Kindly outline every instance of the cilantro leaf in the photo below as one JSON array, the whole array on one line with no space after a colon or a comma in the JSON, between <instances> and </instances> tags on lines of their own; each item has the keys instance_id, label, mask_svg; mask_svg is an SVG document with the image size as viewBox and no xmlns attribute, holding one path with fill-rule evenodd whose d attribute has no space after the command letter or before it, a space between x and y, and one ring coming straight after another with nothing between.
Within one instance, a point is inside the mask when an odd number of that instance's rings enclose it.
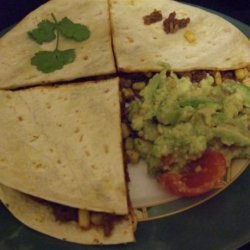
<instances>
[{"instance_id":1,"label":"cilantro leaf","mask_svg":"<svg viewBox=\"0 0 250 250\"><path fill-rule=\"evenodd\" d=\"M55 39L56 35L55 34L55 28L56 28L54 23L47 20L43 20L36 26L38 27L32 30L33 31L28 32L29 37L34 40L39 44L41 44L45 42L49 42Z\"/></svg>"},{"instance_id":2,"label":"cilantro leaf","mask_svg":"<svg viewBox=\"0 0 250 250\"><path fill-rule=\"evenodd\" d=\"M58 28L63 36L67 38L72 39L78 41L82 41L87 40L90 36L90 31L87 26L80 24L75 23L66 17L64 17L58 24Z\"/></svg>"},{"instance_id":3,"label":"cilantro leaf","mask_svg":"<svg viewBox=\"0 0 250 250\"><path fill-rule=\"evenodd\" d=\"M31 64L37 67L38 70L43 72L44 73L49 73L57 70L63 68L64 65L72 63L75 59L76 55L75 54L75 50L73 49L69 49L67 50L59 51L61 50L48 51L40 51L35 54L32 58L31 60Z\"/></svg>"}]
</instances>

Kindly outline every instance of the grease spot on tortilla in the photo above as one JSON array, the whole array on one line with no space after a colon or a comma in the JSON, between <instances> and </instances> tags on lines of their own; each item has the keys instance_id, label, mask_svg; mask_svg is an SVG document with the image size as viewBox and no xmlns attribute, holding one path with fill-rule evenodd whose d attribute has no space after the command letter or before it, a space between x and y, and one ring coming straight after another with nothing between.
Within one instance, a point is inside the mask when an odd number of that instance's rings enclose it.
<instances>
[{"instance_id":1,"label":"grease spot on tortilla","mask_svg":"<svg viewBox=\"0 0 250 250\"><path fill-rule=\"evenodd\" d=\"M91 166L92 169L96 169L96 167L93 163Z\"/></svg>"},{"instance_id":2,"label":"grease spot on tortilla","mask_svg":"<svg viewBox=\"0 0 250 250\"><path fill-rule=\"evenodd\" d=\"M38 163L38 165L37 163L35 167L38 169L41 169L46 167L40 163Z\"/></svg>"},{"instance_id":3,"label":"grease spot on tortilla","mask_svg":"<svg viewBox=\"0 0 250 250\"><path fill-rule=\"evenodd\" d=\"M62 124L58 123L57 125L58 127L62 127Z\"/></svg>"},{"instance_id":4,"label":"grease spot on tortilla","mask_svg":"<svg viewBox=\"0 0 250 250\"><path fill-rule=\"evenodd\" d=\"M125 195L126 197L126 190L123 185L119 185L121 186L117 186L119 187L117 188L123 197Z\"/></svg>"},{"instance_id":5,"label":"grease spot on tortilla","mask_svg":"<svg viewBox=\"0 0 250 250\"><path fill-rule=\"evenodd\" d=\"M110 92L110 89L107 89L103 92L106 93Z\"/></svg>"},{"instance_id":6,"label":"grease spot on tortilla","mask_svg":"<svg viewBox=\"0 0 250 250\"><path fill-rule=\"evenodd\" d=\"M39 140L39 136L34 135L30 141L31 142L33 142L37 140L38 138Z\"/></svg>"},{"instance_id":7,"label":"grease spot on tortilla","mask_svg":"<svg viewBox=\"0 0 250 250\"><path fill-rule=\"evenodd\" d=\"M84 56L83 58L84 60L88 60L90 58L88 56Z\"/></svg>"},{"instance_id":8,"label":"grease spot on tortilla","mask_svg":"<svg viewBox=\"0 0 250 250\"><path fill-rule=\"evenodd\" d=\"M96 16L99 16L103 14L103 12L101 11L97 13Z\"/></svg>"},{"instance_id":9,"label":"grease spot on tortilla","mask_svg":"<svg viewBox=\"0 0 250 250\"><path fill-rule=\"evenodd\" d=\"M82 142L83 140L83 135L81 135L79 139L79 142Z\"/></svg>"},{"instance_id":10,"label":"grease spot on tortilla","mask_svg":"<svg viewBox=\"0 0 250 250\"><path fill-rule=\"evenodd\" d=\"M11 99L12 98L8 93L6 96L7 99Z\"/></svg>"},{"instance_id":11,"label":"grease spot on tortilla","mask_svg":"<svg viewBox=\"0 0 250 250\"><path fill-rule=\"evenodd\" d=\"M129 3L130 5L134 5L134 0L130 0Z\"/></svg>"},{"instance_id":12,"label":"grease spot on tortilla","mask_svg":"<svg viewBox=\"0 0 250 250\"><path fill-rule=\"evenodd\" d=\"M56 161L58 162L56 163L61 164L62 163L60 159Z\"/></svg>"},{"instance_id":13,"label":"grease spot on tortilla","mask_svg":"<svg viewBox=\"0 0 250 250\"><path fill-rule=\"evenodd\" d=\"M85 150L85 154L86 156L90 156L90 155L89 151Z\"/></svg>"},{"instance_id":14,"label":"grease spot on tortilla","mask_svg":"<svg viewBox=\"0 0 250 250\"><path fill-rule=\"evenodd\" d=\"M51 106L48 102L46 105L47 109L51 109Z\"/></svg>"},{"instance_id":15,"label":"grease spot on tortilla","mask_svg":"<svg viewBox=\"0 0 250 250\"><path fill-rule=\"evenodd\" d=\"M109 153L109 148L107 144L104 144L104 151L106 154Z\"/></svg>"},{"instance_id":16,"label":"grease spot on tortilla","mask_svg":"<svg viewBox=\"0 0 250 250\"><path fill-rule=\"evenodd\" d=\"M225 27L225 29L224 27L222 31L227 33L232 31L231 30L229 27Z\"/></svg>"},{"instance_id":17,"label":"grease spot on tortilla","mask_svg":"<svg viewBox=\"0 0 250 250\"><path fill-rule=\"evenodd\" d=\"M134 39L130 37L127 37L127 39L129 43L133 43L134 41Z\"/></svg>"},{"instance_id":18,"label":"grease spot on tortilla","mask_svg":"<svg viewBox=\"0 0 250 250\"><path fill-rule=\"evenodd\" d=\"M54 151L51 147L49 150L52 154Z\"/></svg>"},{"instance_id":19,"label":"grease spot on tortilla","mask_svg":"<svg viewBox=\"0 0 250 250\"><path fill-rule=\"evenodd\" d=\"M75 110L75 113L79 113L79 110Z\"/></svg>"},{"instance_id":20,"label":"grease spot on tortilla","mask_svg":"<svg viewBox=\"0 0 250 250\"><path fill-rule=\"evenodd\" d=\"M0 158L0 162L5 162L5 158Z\"/></svg>"},{"instance_id":21,"label":"grease spot on tortilla","mask_svg":"<svg viewBox=\"0 0 250 250\"><path fill-rule=\"evenodd\" d=\"M18 121L21 121L19 122L23 121L23 117L22 116L18 116Z\"/></svg>"},{"instance_id":22,"label":"grease spot on tortilla","mask_svg":"<svg viewBox=\"0 0 250 250\"><path fill-rule=\"evenodd\" d=\"M100 241L98 239L94 238L93 241L93 243L100 243Z\"/></svg>"},{"instance_id":23,"label":"grease spot on tortilla","mask_svg":"<svg viewBox=\"0 0 250 250\"><path fill-rule=\"evenodd\" d=\"M76 128L74 132L75 133L79 133L80 129L78 128Z\"/></svg>"}]
</instances>

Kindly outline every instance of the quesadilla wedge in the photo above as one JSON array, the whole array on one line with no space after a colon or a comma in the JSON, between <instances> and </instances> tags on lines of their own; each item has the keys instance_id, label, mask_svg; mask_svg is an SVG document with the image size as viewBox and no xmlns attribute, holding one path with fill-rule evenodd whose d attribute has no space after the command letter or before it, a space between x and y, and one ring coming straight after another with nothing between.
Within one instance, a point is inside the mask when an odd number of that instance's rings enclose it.
<instances>
[{"instance_id":1,"label":"quesadilla wedge","mask_svg":"<svg viewBox=\"0 0 250 250\"><path fill-rule=\"evenodd\" d=\"M0 39L0 73L1 77L0 82L0 89L12 89L26 86L37 85L41 85L54 82L67 81L78 78L115 73L115 68L111 45L108 5L107 0L52 0L32 12L10 31ZM62 67L61 69L48 73L41 72L33 64L38 64L46 71ZM81 32L81 27L85 27L85 31ZM30 37L36 37L37 41ZM77 41L77 40L87 39L83 41Z\"/></svg>"},{"instance_id":2,"label":"quesadilla wedge","mask_svg":"<svg viewBox=\"0 0 250 250\"><path fill-rule=\"evenodd\" d=\"M121 138L119 90L119 82L117 78L107 80L81 83L59 86L38 87L15 91L0 91L1 100L0 111L2 117L0 124L1 128L0 137L4 142L0 150L0 180L2 192L0 198L16 218L30 227L57 238L79 243L90 244L113 244L134 241L132 217L132 209L128 204L128 195L123 162Z\"/></svg>"},{"instance_id":3,"label":"quesadilla wedge","mask_svg":"<svg viewBox=\"0 0 250 250\"><path fill-rule=\"evenodd\" d=\"M121 144L120 109L118 83L118 77L105 81L80 83L54 87L38 87L17 91L0 91L0 112L1 116L0 127L0 136L2 143L0 150L0 183L28 194L58 203L78 208L118 214L128 214L127 196Z\"/></svg>"},{"instance_id":4,"label":"quesadilla wedge","mask_svg":"<svg viewBox=\"0 0 250 250\"><path fill-rule=\"evenodd\" d=\"M25 194L2 185L0 185L0 192L2 201L7 208L16 218L29 227L37 231L62 240L82 244L116 244L134 241L133 226L130 215L122 217L118 220L112 222L111 229L107 223L104 230L102 225L96 225L90 222L89 223L88 228L84 228L79 220L81 211L74 211L78 217L74 218L70 218L67 220L61 221L56 217L54 212L55 208L55 204L39 201ZM108 236L104 233L111 233ZM93 220L91 218L92 214L88 220ZM97 218L98 213L94 214ZM65 206L64 208L64 214L65 212ZM102 216L104 214L98 214ZM106 230L112 230L110 232Z\"/></svg>"},{"instance_id":5,"label":"quesadilla wedge","mask_svg":"<svg viewBox=\"0 0 250 250\"><path fill-rule=\"evenodd\" d=\"M186 71L202 69L213 70L224 70L241 68L250 64L250 43L245 35L230 23L220 17L198 8L173 1L163 0L158 0L154 1L148 0L109 0L110 6L113 40L114 50L118 68L122 72L141 72L160 71L161 67L160 63L165 62L169 63L174 71Z\"/></svg>"}]
</instances>

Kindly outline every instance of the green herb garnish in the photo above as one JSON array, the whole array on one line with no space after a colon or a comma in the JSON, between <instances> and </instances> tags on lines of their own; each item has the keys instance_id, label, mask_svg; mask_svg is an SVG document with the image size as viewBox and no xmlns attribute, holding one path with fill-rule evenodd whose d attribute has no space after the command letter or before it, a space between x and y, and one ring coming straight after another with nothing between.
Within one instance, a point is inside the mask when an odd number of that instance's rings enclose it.
<instances>
[{"instance_id":1,"label":"green herb garnish","mask_svg":"<svg viewBox=\"0 0 250 250\"><path fill-rule=\"evenodd\" d=\"M63 68L64 65L71 63L75 60L76 55L74 49L69 49L67 50L59 51L61 50L48 51L40 51L35 54L32 58L31 60L31 64L36 66L38 70L43 72L45 73L49 73L59 69Z\"/></svg>"},{"instance_id":2,"label":"green herb garnish","mask_svg":"<svg viewBox=\"0 0 250 250\"><path fill-rule=\"evenodd\" d=\"M82 41L88 39L90 35L90 31L89 30L85 25L77 24L73 23L71 20L66 17L64 17L59 24L59 28L60 32L64 37L78 41Z\"/></svg>"},{"instance_id":3,"label":"green herb garnish","mask_svg":"<svg viewBox=\"0 0 250 250\"><path fill-rule=\"evenodd\" d=\"M33 31L28 32L29 37L36 41L39 44L41 44L45 42L49 42L55 39L56 38L55 31L55 24L47 20L42 20L37 26L37 28L32 30Z\"/></svg>"},{"instance_id":4,"label":"green herb garnish","mask_svg":"<svg viewBox=\"0 0 250 250\"><path fill-rule=\"evenodd\" d=\"M66 38L74 40L80 42L86 40L90 37L90 31L86 25L79 24L72 22L69 18L65 17L59 22L57 20L53 13L51 15L54 21L44 20L39 23L36 28L29 32L28 33L29 37L39 44L42 44L46 42L50 42L56 38L56 48L52 51L40 51L36 53L31 59L31 64L37 67L38 70L44 73L49 73L61 69L65 65L73 62L76 57L75 49L59 50L59 39L60 35Z\"/></svg>"}]
</instances>

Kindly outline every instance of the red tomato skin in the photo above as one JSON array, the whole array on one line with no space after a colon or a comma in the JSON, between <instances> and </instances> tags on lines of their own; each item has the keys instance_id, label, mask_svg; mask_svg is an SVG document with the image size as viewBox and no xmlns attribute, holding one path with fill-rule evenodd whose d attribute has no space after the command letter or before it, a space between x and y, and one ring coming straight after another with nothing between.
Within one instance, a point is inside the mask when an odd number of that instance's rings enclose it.
<instances>
[{"instance_id":1,"label":"red tomato skin","mask_svg":"<svg viewBox=\"0 0 250 250\"><path fill-rule=\"evenodd\" d=\"M162 186L172 193L178 196L186 197L190 197L200 195L205 193L215 188L222 180L226 173L226 162L224 156L220 152L209 149L204 152L201 158L195 161L190 162L185 168L183 172L179 173L172 173L170 172L160 175L157 179L161 186Z\"/></svg>"}]
</instances>

